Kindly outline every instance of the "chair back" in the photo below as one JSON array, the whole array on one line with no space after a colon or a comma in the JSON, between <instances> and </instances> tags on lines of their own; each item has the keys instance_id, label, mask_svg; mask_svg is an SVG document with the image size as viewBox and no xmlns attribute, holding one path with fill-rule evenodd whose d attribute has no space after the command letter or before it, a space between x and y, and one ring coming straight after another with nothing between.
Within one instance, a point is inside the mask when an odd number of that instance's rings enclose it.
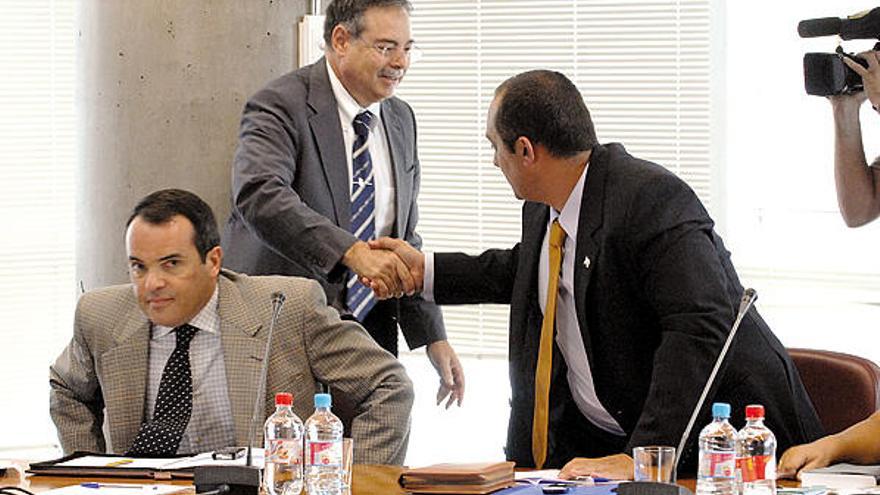
<instances>
[{"instance_id":1,"label":"chair back","mask_svg":"<svg viewBox=\"0 0 880 495\"><path fill-rule=\"evenodd\" d=\"M843 353L821 350L792 348L787 350L791 356L827 434L837 433L866 418L880 408L880 367L872 361L858 356Z\"/></svg>"}]
</instances>

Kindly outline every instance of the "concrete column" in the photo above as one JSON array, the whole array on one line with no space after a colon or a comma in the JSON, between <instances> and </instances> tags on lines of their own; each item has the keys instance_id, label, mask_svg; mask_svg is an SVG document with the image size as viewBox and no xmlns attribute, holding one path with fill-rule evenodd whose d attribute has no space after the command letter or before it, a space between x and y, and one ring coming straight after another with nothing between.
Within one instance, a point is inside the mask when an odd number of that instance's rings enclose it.
<instances>
[{"instance_id":1,"label":"concrete column","mask_svg":"<svg viewBox=\"0 0 880 495\"><path fill-rule=\"evenodd\" d=\"M81 0L78 4L78 53L77 98L81 154L78 175L77 225L77 276L87 290L128 280L123 238L125 221L136 200L159 188L176 187L191 190L207 201L215 211L221 230L229 212L230 168L236 142L239 119L245 100L265 83L296 67L296 22L312 8L309 0Z\"/></svg>"}]
</instances>

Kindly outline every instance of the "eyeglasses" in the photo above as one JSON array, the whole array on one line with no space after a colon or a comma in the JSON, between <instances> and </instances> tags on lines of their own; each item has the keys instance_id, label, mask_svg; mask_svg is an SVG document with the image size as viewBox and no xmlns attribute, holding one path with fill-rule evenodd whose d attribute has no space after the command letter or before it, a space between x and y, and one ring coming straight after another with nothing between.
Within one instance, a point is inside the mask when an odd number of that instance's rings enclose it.
<instances>
[{"instance_id":1,"label":"eyeglasses","mask_svg":"<svg viewBox=\"0 0 880 495\"><path fill-rule=\"evenodd\" d=\"M415 44L401 45L391 42L376 42L369 46L380 54L384 59L389 60L394 57L398 56L402 56L408 59L410 64L415 63L422 58L423 52Z\"/></svg>"}]
</instances>

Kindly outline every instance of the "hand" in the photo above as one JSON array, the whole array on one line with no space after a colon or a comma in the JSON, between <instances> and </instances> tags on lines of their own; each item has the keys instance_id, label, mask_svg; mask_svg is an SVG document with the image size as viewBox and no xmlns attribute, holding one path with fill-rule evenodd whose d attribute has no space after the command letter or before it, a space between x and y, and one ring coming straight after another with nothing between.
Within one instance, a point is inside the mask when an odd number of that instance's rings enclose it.
<instances>
[{"instance_id":1,"label":"hand","mask_svg":"<svg viewBox=\"0 0 880 495\"><path fill-rule=\"evenodd\" d=\"M357 241L344 255L342 262L364 280L369 280L369 286L376 292L380 292L384 294L411 295L415 293L416 288L415 281L409 269L399 257L390 251L379 249L371 249L369 245L362 241Z\"/></svg>"},{"instance_id":2,"label":"hand","mask_svg":"<svg viewBox=\"0 0 880 495\"><path fill-rule=\"evenodd\" d=\"M465 382L463 369L455 352L446 339L428 344L426 351L430 361L436 370L440 378L440 385L437 394L437 404L440 405L444 399L448 399L445 406L447 410L455 401L460 408L464 394Z\"/></svg>"},{"instance_id":3,"label":"hand","mask_svg":"<svg viewBox=\"0 0 880 495\"><path fill-rule=\"evenodd\" d=\"M631 457L625 454L617 454L615 455L598 458L576 458L568 462L562 469L559 474L560 479L572 479L583 476L594 476L606 478L614 480L629 480L633 478L633 461Z\"/></svg>"},{"instance_id":4,"label":"hand","mask_svg":"<svg viewBox=\"0 0 880 495\"><path fill-rule=\"evenodd\" d=\"M369 247L377 251L393 252L408 268L409 272L414 284L414 292L407 292L407 296L422 290L424 282L424 255L406 242L400 239L385 237L375 240L369 241ZM377 282L365 276L366 280L361 281L370 286L374 291L378 299L386 299L390 297L399 297L403 294L396 294L392 292L383 291L381 285L374 283Z\"/></svg>"},{"instance_id":5,"label":"hand","mask_svg":"<svg viewBox=\"0 0 880 495\"><path fill-rule=\"evenodd\" d=\"M811 443L793 447L789 449L784 453L779 462L777 472L777 477L782 478L793 478L796 476L800 480L800 471L827 466L836 461L834 453L836 450L834 446L835 441L834 437L826 437Z\"/></svg>"},{"instance_id":6,"label":"hand","mask_svg":"<svg viewBox=\"0 0 880 495\"><path fill-rule=\"evenodd\" d=\"M866 60L868 64L867 69L858 63L843 56L843 62L854 71L861 76L865 94L870 101L872 106L876 108L880 107L880 60L877 59L880 52L874 51L868 51L857 54L858 56Z\"/></svg>"}]
</instances>

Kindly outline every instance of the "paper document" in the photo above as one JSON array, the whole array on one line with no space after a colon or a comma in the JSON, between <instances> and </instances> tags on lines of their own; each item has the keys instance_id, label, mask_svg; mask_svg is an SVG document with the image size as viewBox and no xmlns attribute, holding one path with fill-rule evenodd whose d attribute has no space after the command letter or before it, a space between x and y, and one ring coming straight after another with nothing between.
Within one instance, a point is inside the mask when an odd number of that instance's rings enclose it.
<instances>
[{"instance_id":1,"label":"paper document","mask_svg":"<svg viewBox=\"0 0 880 495\"><path fill-rule=\"evenodd\" d=\"M99 483L81 483L41 492L42 494L57 495L166 495L194 490L191 486L181 485L159 484Z\"/></svg>"},{"instance_id":2,"label":"paper document","mask_svg":"<svg viewBox=\"0 0 880 495\"><path fill-rule=\"evenodd\" d=\"M211 451L189 457L159 458L111 457L96 455L88 455L71 459L55 465L60 467L95 468L119 468L165 470L175 470L191 468L196 466L213 465L246 465L246 457L233 460L213 460ZM262 468L264 462L263 449L253 449L252 460L254 466Z\"/></svg>"},{"instance_id":3,"label":"paper document","mask_svg":"<svg viewBox=\"0 0 880 495\"><path fill-rule=\"evenodd\" d=\"M245 466L247 460L245 456L233 460L229 459L215 460L212 457L212 452L208 452L188 457L175 459L171 462L165 465L162 469L185 469L200 466L205 466L209 465L214 466L234 465ZM261 468L264 466L264 449L252 449L252 465Z\"/></svg>"},{"instance_id":4,"label":"paper document","mask_svg":"<svg viewBox=\"0 0 880 495\"><path fill-rule=\"evenodd\" d=\"M56 464L59 466L66 467L111 468L115 467L124 468L149 469L164 469L167 464L187 458L145 458L111 457L96 455L95 456L87 455Z\"/></svg>"},{"instance_id":5,"label":"paper document","mask_svg":"<svg viewBox=\"0 0 880 495\"><path fill-rule=\"evenodd\" d=\"M515 473L515 481L520 482L534 484L542 484L561 483L584 486L589 486L603 482L607 482L610 480L603 478L595 478L588 476L580 477L573 479L564 480L559 478L560 469L548 469L547 470L519 471Z\"/></svg>"}]
</instances>

